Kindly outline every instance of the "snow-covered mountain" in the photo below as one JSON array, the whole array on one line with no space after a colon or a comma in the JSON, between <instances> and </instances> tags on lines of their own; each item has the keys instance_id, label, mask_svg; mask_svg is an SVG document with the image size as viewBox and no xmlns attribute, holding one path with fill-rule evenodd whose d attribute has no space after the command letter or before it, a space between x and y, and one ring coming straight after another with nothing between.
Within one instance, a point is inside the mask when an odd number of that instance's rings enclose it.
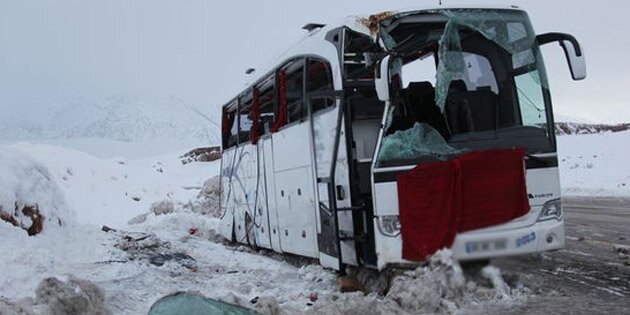
<instances>
[{"instance_id":1,"label":"snow-covered mountain","mask_svg":"<svg viewBox=\"0 0 630 315\"><path fill-rule=\"evenodd\" d=\"M214 144L218 143L218 114L214 113L210 104L204 107L192 105L175 98L163 100L151 100L128 97L113 97L101 102L77 102L50 110L44 115L35 112L30 115L27 110L23 110L17 115L8 115L0 119L0 139L11 140L66 139L91 138L99 138L129 142L164 139L175 140L197 140L202 143Z\"/></svg>"}]
</instances>

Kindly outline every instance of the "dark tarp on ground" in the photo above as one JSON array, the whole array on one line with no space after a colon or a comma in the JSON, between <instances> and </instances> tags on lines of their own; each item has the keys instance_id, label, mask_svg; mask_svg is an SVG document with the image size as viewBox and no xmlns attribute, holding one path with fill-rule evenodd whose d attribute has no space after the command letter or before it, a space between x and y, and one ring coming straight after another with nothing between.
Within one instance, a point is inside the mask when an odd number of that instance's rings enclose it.
<instances>
[{"instance_id":1,"label":"dark tarp on ground","mask_svg":"<svg viewBox=\"0 0 630 315\"><path fill-rule=\"evenodd\" d=\"M492 150L468 153L449 161L425 164L421 164L409 172L398 176L397 181L402 239L403 243L403 259L415 261L422 261L440 249L451 247L457 233L496 225L510 221L526 214L530 208L526 190L524 160L524 150L519 148L501 150Z\"/></svg>"}]
</instances>

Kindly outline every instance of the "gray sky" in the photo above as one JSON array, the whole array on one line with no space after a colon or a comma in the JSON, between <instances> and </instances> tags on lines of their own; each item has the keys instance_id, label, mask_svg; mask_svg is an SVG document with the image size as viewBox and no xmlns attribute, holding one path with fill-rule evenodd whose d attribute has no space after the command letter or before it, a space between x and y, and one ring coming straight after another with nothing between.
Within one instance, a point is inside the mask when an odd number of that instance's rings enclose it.
<instances>
[{"instance_id":1,"label":"gray sky","mask_svg":"<svg viewBox=\"0 0 630 315\"><path fill-rule=\"evenodd\" d=\"M216 106L239 91L246 80L243 70L269 62L305 34L300 27L309 22L332 22L349 15L412 7L424 3L437 4L437 0L394 1L388 0L305 1L287 0L250 1L240 0L223 1L181 0L107 0L98 1L76 0L0 0L0 119L82 101L97 102L112 96L128 95L137 97L158 98L175 97L200 106ZM629 97L630 75L626 54L630 46L630 42L624 32L630 28L630 19L624 18L630 8L626 2L606 2L605 6L595 1L554 1L531 0L506 2L527 8L537 32L559 31L572 33L580 40L586 52L589 79L581 82L572 82L561 49L556 44L544 49L556 112L596 121L630 121ZM489 3L485 1L469 1L466 3Z\"/></svg>"}]
</instances>

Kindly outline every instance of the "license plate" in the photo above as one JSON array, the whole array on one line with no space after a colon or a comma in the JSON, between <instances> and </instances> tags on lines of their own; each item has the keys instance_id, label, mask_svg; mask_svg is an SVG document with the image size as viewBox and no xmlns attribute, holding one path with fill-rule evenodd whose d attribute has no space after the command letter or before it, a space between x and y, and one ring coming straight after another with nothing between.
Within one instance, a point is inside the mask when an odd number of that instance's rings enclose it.
<instances>
[{"instance_id":1,"label":"license plate","mask_svg":"<svg viewBox=\"0 0 630 315\"><path fill-rule=\"evenodd\" d=\"M500 239L496 240L482 241L466 242L466 253L473 253L491 251L497 251L506 249L507 243L507 239Z\"/></svg>"}]
</instances>

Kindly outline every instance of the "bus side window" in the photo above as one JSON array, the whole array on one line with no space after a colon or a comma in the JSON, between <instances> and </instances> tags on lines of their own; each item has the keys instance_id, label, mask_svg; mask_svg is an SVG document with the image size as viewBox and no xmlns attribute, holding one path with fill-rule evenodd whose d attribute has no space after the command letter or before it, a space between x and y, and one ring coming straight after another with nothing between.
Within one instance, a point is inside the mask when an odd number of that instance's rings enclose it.
<instances>
[{"instance_id":1,"label":"bus side window","mask_svg":"<svg viewBox=\"0 0 630 315\"><path fill-rule=\"evenodd\" d=\"M250 131L253 123L252 108L252 92L250 89L245 95L241 97L241 102L239 110L239 143L246 143L250 141Z\"/></svg>"},{"instance_id":2,"label":"bus side window","mask_svg":"<svg viewBox=\"0 0 630 315\"><path fill-rule=\"evenodd\" d=\"M332 72L329 64L318 60L310 59L308 63L307 72L307 95L314 92L324 92L333 91ZM334 99L330 97L315 97L310 99L313 113L334 105Z\"/></svg>"},{"instance_id":3,"label":"bus side window","mask_svg":"<svg viewBox=\"0 0 630 315\"><path fill-rule=\"evenodd\" d=\"M282 68L286 75L285 80L286 102L286 113L287 123L291 123L297 121L299 121L306 116L306 111L303 105L304 75L304 63L302 59L289 63L286 67Z\"/></svg>"},{"instance_id":4,"label":"bus side window","mask_svg":"<svg viewBox=\"0 0 630 315\"><path fill-rule=\"evenodd\" d=\"M236 118L236 103L232 108L223 110L222 127L222 139L223 149L227 149L232 147L236 145L237 143L238 124Z\"/></svg>"},{"instance_id":5,"label":"bus side window","mask_svg":"<svg viewBox=\"0 0 630 315\"><path fill-rule=\"evenodd\" d=\"M270 80L265 80L259 87L260 91L259 98L259 115L258 134L261 135L267 134L271 130L271 126L274 124L275 118L275 97L274 88L275 78L271 78Z\"/></svg>"}]
</instances>

